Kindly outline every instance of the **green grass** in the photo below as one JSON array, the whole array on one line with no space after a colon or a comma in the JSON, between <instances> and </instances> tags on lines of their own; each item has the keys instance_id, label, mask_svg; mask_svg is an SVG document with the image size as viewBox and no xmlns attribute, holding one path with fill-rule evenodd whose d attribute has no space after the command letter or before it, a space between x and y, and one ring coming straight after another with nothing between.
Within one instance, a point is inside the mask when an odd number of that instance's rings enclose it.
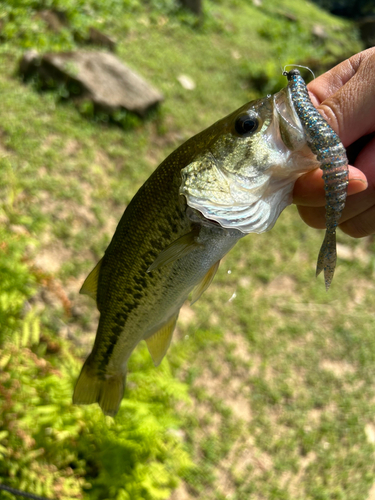
<instances>
[{"instance_id":1,"label":"green grass","mask_svg":"<svg viewBox=\"0 0 375 500\"><path fill-rule=\"evenodd\" d=\"M115 423L102 417L98 408L76 408L70 404L73 385L83 358L89 353L98 318L93 302L77 294L83 279L106 248L125 206L154 169L181 142L249 100L285 86L280 68L289 63L307 64L320 71L360 49L353 26L304 2L269 0L257 8L250 2L205 1L202 21L176 7L175 2L77 2L50 1L49 6L66 10L70 28L53 35L35 15L39 2L9 2L0 12L4 25L0 56L0 217L2 229L0 251L1 394L6 396L0 419L0 482L63 500L74 498L101 499L259 499L363 500L374 482L375 395L374 287L373 238L357 241L339 234L339 243L353 250L354 260L339 260L332 288L326 294L322 278L314 279L315 264L323 233L305 227L292 207L284 212L270 234L246 236L224 260L211 287L193 307L184 306L170 352L160 368L154 370L144 347L138 348L131 361L127 393ZM122 128L60 99L57 91L39 92L33 84L24 84L15 76L16 61L24 49L65 50L84 46L82 41L91 23L118 39L117 55L160 89L166 98L159 111L143 122L136 120ZM181 74L188 74L197 85L194 91L183 90L176 78ZM327 35L323 43L312 34L314 24L322 25ZM13 498L11 494L0 493L0 498Z\"/></svg>"}]
</instances>

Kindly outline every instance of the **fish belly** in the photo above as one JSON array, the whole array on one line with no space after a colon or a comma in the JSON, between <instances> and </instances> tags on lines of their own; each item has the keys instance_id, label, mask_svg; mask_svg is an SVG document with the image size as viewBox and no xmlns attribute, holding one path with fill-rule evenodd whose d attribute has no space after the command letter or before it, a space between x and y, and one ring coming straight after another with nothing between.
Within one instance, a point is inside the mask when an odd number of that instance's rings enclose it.
<instances>
[{"instance_id":1,"label":"fish belly","mask_svg":"<svg viewBox=\"0 0 375 500\"><path fill-rule=\"evenodd\" d=\"M129 312L125 315L128 304L114 299L101 313L94 348L83 367L74 392L73 402L79 404L89 404L98 402L105 414L113 416L117 413L124 392L127 362L133 350L141 340L146 340L151 354L155 353L154 364L159 364L168 347L180 309L192 290L200 284L212 267L219 263L220 259L228 252L243 235L240 231L224 229L216 224L207 223L200 227L196 246L190 253L148 273L144 269L137 280L147 284L140 294L141 298ZM163 345L159 348L157 344L159 337ZM132 288L137 289L136 278Z\"/></svg>"},{"instance_id":2,"label":"fish belly","mask_svg":"<svg viewBox=\"0 0 375 500\"><path fill-rule=\"evenodd\" d=\"M140 341L151 337L173 318L177 319L179 310L190 294L204 279L209 271L235 244L243 235L240 231L224 229L216 225L201 227L198 240L199 246L185 256L152 272L158 273L159 279L155 281L153 288L148 289L144 299L128 318L113 350L108 370L115 371L123 369L133 350Z\"/></svg>"}]
</instances>

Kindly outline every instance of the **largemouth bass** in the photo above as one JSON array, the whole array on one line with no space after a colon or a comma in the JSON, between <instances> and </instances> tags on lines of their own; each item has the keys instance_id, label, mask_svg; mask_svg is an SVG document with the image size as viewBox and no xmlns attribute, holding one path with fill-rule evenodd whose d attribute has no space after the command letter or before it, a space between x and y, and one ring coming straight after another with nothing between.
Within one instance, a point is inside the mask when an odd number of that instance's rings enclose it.
<instances>
[{"instance_id":1,"label":"largemouth bass","mask_svg":"<svg viewBox=\"0 0 375 500\"><path fill-rule=\"evenodd\" d=\"M272 228L283 209L292 202L292 192L295 180L303 173L316 168L320 165L306 138L305 127L295 109L292 90L289 86L278 93L246 104L187 141L166 158L139 190L126 209L103 257L84 282L81 291L95 299L101 315L93 349L83 367L75 388L73 402L79 404L98 403L105 414L115 416L123 396L128 359L138 343L144 339L156 367L161 362L169 346L181 306L192 291L192 302L196 301L211 283L222 258L242 237L251 232L262 233Z\"/></svg>"}]
</instances>

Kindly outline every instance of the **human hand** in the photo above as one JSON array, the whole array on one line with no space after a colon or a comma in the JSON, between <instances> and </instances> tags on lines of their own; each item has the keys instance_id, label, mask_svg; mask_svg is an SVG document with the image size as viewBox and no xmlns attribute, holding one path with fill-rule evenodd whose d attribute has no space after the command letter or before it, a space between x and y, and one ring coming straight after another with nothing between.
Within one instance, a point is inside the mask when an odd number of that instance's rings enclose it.
<instances>
[{"instance_id":1,"label":"human hand","mask_svg":"<svg viewBox=\"0 0 375 500\"><path fill-rule=\"evenodd\" d=\"M345 147L354 150L354 154L358 153L352 165L349 166L349 176L348 195L339 225L343 231L353 237L359 238L375 233L375 47L355 55L314 80L308 86L311 100L326 120L337 133ZM293 196L301 217L307 224L315 228L325 228L325 200L324 183L322 177L322 171L318 169L302 176L296 181Z\"/></svg>"}]
</instances>

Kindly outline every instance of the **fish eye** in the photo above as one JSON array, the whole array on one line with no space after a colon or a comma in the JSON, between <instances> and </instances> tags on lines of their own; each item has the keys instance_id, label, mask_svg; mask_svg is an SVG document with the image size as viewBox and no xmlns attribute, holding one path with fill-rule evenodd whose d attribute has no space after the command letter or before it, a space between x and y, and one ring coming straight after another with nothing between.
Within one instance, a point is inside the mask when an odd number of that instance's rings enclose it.
<instances>
[{"instance_id":1,"label":"fish eye","mask_svg":"<svg viewBox=\"0 0 375 500\"><path fill-rule=\"evenodd\" d=\"M259 127L260 122L258 116L254 114L250 114L246 113L238 116L235 122L235 128L236 132L240 135L250 135L257 131Z\"/></svg>"}]
</instances>

